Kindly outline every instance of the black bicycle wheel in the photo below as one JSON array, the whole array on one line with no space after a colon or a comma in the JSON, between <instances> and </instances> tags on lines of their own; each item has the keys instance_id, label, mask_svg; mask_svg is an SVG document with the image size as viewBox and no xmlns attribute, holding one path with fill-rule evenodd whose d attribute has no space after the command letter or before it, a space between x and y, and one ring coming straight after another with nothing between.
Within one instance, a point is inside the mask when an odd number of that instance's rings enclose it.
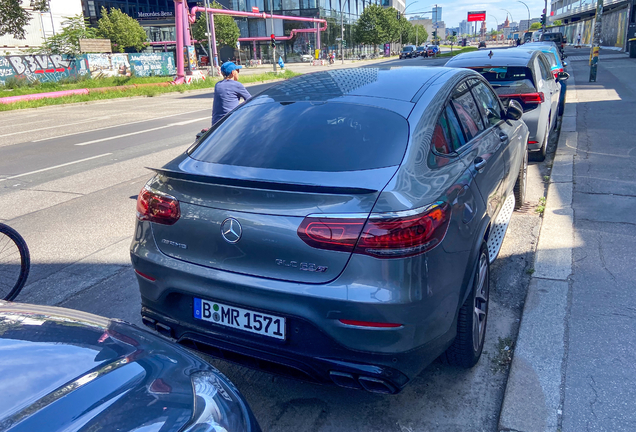
<instances>
[{"instance_id":1,"label":"black bicycle wheel","mask_svg":"<svg viewBox=\"0 0 636 432\"><path fill-rule=\"evenodd\" d=\"M0 223L0 299L10 301L14 299L19 293L25 284L27 279L30 267L30 255L26 243L17 231L6 225Z\"/></svg>"}]
</instances>

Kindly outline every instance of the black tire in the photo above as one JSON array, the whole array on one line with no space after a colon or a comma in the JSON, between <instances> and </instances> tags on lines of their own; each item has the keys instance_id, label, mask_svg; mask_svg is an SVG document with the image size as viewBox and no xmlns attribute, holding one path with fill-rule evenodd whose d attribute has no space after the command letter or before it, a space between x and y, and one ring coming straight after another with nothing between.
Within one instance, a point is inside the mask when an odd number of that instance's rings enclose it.
<instances>
[{"instance_id":1,"label":"black tire","mask_svg":"<svg viewBox=\"0 0 636 432\"><path fill-rule=\"evenodd\" d=\"M527 181L528 155L527 149L524 153L524 158L513 190L515 198L515 210L520 209L523 205L525 201Z\"/></svg>"},{"instance_id":2,"label":"black tire","mask_svg":"<svg viewBox=\"0 0 636 432\"><path fill-rule=\"evenodd\" d=\"M457 320L457 335L452 344L440 358L448 364L465 368L471 368L478 362L483 349L488 315L490 270L487 245L484 241L481 246L476 265L473 286L470 294L459 312ZM478 306L481 313L476 321Z\"/></svg>"},{"instance_id":3,"label":"black tire","mask_svg":"<svg viewBox=\"0 0 636 432\"><path fill-rule=\"evenodd\" d=\"M17 231L6 225L0 223L0 299L4 300L11 301L20 293L26 282L29 273L30 265L30 256L26 243Z\"/></svg>"}]
</instances>

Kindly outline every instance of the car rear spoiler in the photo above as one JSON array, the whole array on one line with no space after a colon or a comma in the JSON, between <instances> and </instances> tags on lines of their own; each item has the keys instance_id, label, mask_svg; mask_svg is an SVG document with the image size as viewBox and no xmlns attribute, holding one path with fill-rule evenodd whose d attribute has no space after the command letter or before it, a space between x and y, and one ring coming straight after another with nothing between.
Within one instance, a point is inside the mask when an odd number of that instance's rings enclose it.
<instances>
[{"instance_id":1,"label":"car rear spoiler","mask_svg":"<svg viewBox=\"0 0 636 432\"><path fill-rule=\"evenodd\" d=\"M162 176L174 179L200 183L268 190L299 192L328 194L351 195L357 195L375 193L379 191L375 189L343 186L325 186L294 183L286 183L258 180L229 178L223 177L195 174L161 168L157 168L145 167L148 169Z\"/></svg>"}]
</instances>

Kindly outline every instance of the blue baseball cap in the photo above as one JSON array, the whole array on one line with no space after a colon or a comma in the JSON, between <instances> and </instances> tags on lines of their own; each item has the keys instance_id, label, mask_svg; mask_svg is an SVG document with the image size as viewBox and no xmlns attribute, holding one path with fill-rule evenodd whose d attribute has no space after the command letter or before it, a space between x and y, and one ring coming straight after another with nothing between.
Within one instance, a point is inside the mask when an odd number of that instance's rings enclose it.
<instances>
[{"instance_id":1,"label":"blue baseball cap","mask_svg":"<svg viewBox=\"0 0 636 432\"><path fill-rule=\"evenodd\" d=\"M235 70L240 69L243 67L235 64L236 63L231 62L227 62L223 63L221 67L221 72L224 76L228 76Z\"/></svg>"}]
</instances>

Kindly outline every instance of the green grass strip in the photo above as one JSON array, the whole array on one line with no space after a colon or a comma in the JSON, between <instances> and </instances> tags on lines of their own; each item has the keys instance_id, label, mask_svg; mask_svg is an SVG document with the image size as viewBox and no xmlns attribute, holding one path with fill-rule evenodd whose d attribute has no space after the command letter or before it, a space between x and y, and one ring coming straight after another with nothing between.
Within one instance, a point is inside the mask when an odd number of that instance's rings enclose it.
<instances>
[{"instance_id":1,"label":"green grass strip","mask_svg":"<svg viewBox=\"0 0 636 432\"><path fill-rule=\"evenodd\" d=\"M106 91L93 93L86 95L73 95L54 98L46 98L35 100L18 102L7 104L0 104L0 111L8 111L17 109L34 108L45 106L54 105L138 96L151 97L166 93L178 92L183 93L189 90L213 89L219 78L208 78L203 81L197 81L189 85L152 86L132 88L123 86L128 86L132 84L145 84L171 81L170 77L151 77L145 78L117 77L103 79L79 81L71 84L63 84L58 88L48 84L58 84L56 83L47 83L32 87L22 87L12 91L6 91L0 92L0 97L83 88L94 88L113 87ZM276 74L270 72L266 73L241 76L240 80L243 84L269 81L277 79L287 79L301 74L286 70L285 72ZM26 91L32 89L37 89L37 91ZM16 92L20 90L25 93Z\"/></svg>"}]
</instances>

